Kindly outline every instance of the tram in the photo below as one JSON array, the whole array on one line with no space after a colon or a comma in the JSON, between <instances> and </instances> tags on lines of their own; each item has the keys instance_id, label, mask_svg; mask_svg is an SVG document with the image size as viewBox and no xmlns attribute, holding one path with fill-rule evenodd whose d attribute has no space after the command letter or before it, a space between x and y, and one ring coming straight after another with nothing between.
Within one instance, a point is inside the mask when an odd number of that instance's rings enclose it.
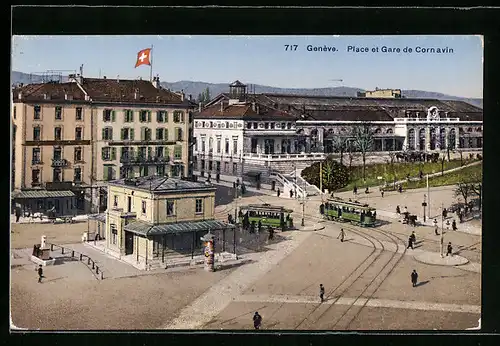
<instances>
[{"instance_id":1,"label":"tram","mask_svg":"<svg viewBox=\"0 0 500 346\"><path fill-rule=\"evenodd\" d=\"M246 229L250 228L257 229L260 221L261 226L266 228L279 229L285 231L293 228L293 220L291 216L293 210L287 209L281 206L275 206L268 204L253 204L240 207L239 214L240 219L242 220L243 226Z\"/></svg>"},{"instance_id":2,"label":"tram","mask_svg":"<svg viewBox=\"0 0 500 346\"><path fill-rule=\"evenodd\" d=\"M344 222L349 222L353 224L365 227L373 227L376 223L376 209L371 207L367 204L363 204L356 201L346 201L340 198L329 198L326 202L320 205L320 214L326 219Z\"/></svg>"}]
</instances>

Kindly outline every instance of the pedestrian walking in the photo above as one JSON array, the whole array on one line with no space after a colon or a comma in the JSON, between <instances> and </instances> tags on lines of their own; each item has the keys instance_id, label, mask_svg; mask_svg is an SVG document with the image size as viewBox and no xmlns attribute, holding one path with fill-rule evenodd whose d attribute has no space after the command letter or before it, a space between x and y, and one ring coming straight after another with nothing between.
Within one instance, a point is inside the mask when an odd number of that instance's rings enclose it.
<instances>
[{"instance_id":1,"label":"pedestrian walking","mask_svg":"<svg viewBox=\"0 0 500 346\"><path fill-rule=\"evenodd\" d=\"M413 239L411 235L408 240L408 244L407 249L410 248L413 250L414 249L413 244Z\"/></svg>"},{"instance_id":2,"label":"pedestrian walking","mask_svg":"<svg viewBox=\"0 0 500 346\"><path fill-rule=\"evenodd\" d=\"M21 213L21 211L19 207L16 207L15 210L16 223L18 223L20 219Z\"/></svg>"},{"instance_id":3,"label":"pedestrian walking","mask_svg":"<svg viewBox=\"0 0 500 346\"><path fill-rule=\"evenodd\" d=\"M448 219L446 222L446 229L449 230L450 223Z\"/></svg>"},{"instance_id":4,"label":"pedestrian walking","mask_svg":"<svg viewBox=\"0 0 500 346\"><path fill-rule=\"evenodd\" d=\"M404 213L407 214L408 213L408 209L406 205L404 208Z\"/></svg>"},{"instance_id":5,"label":"pedestrian walking","mask_svg":"<svg viewBox=\"0 0 500 346\"><path fill-rule=\"evenodd\" d=\"M453 231L456 231L457 229L456 220L453 220L452 223L452 227Z\"/></svg>"},{"instance_id":6,"label":"pedestrian walking","mask_svg":"<svg viewBox=\"0 0 500 346\"><path fill-rule=\"evenodd\" d=\"M449 256L453 256L452 253L452 248L453 250L451 242L449 242L447 248L447 252L446 256L451 255Z\"/></svg>"},{"instance_id":7,"label":"pedestrian walking","mask_svg":"<svg viewBox=\"0 0 500 346\"><path fill-rule=\"evenodd\" d=\"M402 186L403 185L399 184L398 189L399 193L402 193Z\"/></svg>"},{"instance_id":8,"label":"pedestrian walking","mask_svg":"<svg viewBox=\"0 0 500 346\"><path fill-rule=\"evenodd\" d=\"M436 224L435 226L435 235L439 235L438 231L438 227Z\"/></svg>"},{"instance_id":9,"label":"pedestrian walking","mask_svg":"<svg viewBox=\"0 0 500 346\"><path fill-rule=\"evenodd\" d=\"M293 190L290 190L290 194L289 192L290 195L290 198L293 198Z\"/></svg>"},{"instance_id":10,"label":"pedestrian walking","mask_svg":"<svg viewBox=\"0 0 500 346\"><path fill-rule=\"evenodd\" d=\"M277 190L277 197L280 197L281 192L279 187Z\"/></svg>"},{"instance_id":11,"label":"pedestrian walking","mask_svg":"<svg viewBox=\"0 0 500 346\"><path fill-rule=\"evenodd\" d=\"M396 212L397 214L401 214L400 206L398 204L396 207Z\"/></svg>"},{"instance_id":12,"label":"pedestrian walking","mask_svg":"<svg viewBox=\"0 0 500 346\"><path fill-rule=\"evenodd\" d=\"M260 219L258 222L258 232L261 232L262 228L262 222Z\"/></svg>"},{"instance_id":13,"label":"pedestrian walking","mask_svg":"<svg viewBox=\"0 0 500 346\"><path fill-rule=\"evenodd\" d=\"M442 215L445 220L447 217L447 209L445 208L443 208Z\"/></svg>"},{"instance_id":14,"label":"pedestrian walking","mask_svg":"<svg viewBox=\"0 0 500 346\"><path fill-rule=\"evenodd\" d=\"M353 194L356 195L357 195L357 186L354 186L353 190Z\"/></svg>"},{"instance_id":15,"label":"pedestrian walking","mask_svg":"<svg viewBox=\"0 0 500 346\"><path fill-rule=\"evenodd\" d=\"M415 287L416 287L418 279L418 274L415 269L414 269L412 273L411 274L411 278L412 286Z\"/></svg>"},{"instance_id":16,"label":"pedestrian walking","mask_svg":"<svg viewBox=\"0 0 500 346\"><path fill-rule=\"evenodd\" d=\"M340 239L342 243L344 241L345 233L342 227L341 230L337 238L337 239L341 238Z\"/></svg>"},{"instance_id":17,"label":"pedestrian walking","mask_svg":"<svg viewBox=\"0 0 500 346\"><path fill-rule=\"evenodd\" d=\"M262 322L262 316L257 312L256 311L253 317L254 328L257 330L261 328L260 327Z\"/></svg>"},{"instance_id":18,"label":"pedestrian walking","mask_svg":"<svg viewBox=\"0 0 500 346\"><path fill-rule=\"evenodd\" d=\"M44 277L43 274L43 269L42 265L39 265L38 270L38 283L42 283L42 278Z\"/></svg>"},{"instance_id":19,"label":"pedestrian walking","mask_svg":"<svg viewBox=\"0 0 500 346\"><path fill-rule=\"evenodd\" d=\"M412 243L416 243L416 236L414 230L410 236L411 240L412 238Z\"/></svg>"},{"instance_id":20,"label":"pedestrian walking","mask_svg":"<svg viewBox=\"0 0 500 346\"><path fill-rule=\"evenodd\" d=\"M323 284L320 284L320 298L321 302L324 302L324 296L325 290Z\"/></svg>"},{"instance_id":21,"label":"pedestrian walking","mask_svg":"<svg viewBox=\"0 0 500 346\"><path fill-rule=\"evenodd\" d=\"M274 229L273 231L272 227L268 226L269 238L267 239L272 240L274 239Z\"/></svg>"},{"instance_id":22,"label":"pedestrian walking","mask_svg":"<svg viewBox=\"0 0 500 346\"><path fill-rule=\"evenodd\" d=\"M384 190L382 189L380 191L382 199L384 196Z\"/></svg>"}]
</instances>

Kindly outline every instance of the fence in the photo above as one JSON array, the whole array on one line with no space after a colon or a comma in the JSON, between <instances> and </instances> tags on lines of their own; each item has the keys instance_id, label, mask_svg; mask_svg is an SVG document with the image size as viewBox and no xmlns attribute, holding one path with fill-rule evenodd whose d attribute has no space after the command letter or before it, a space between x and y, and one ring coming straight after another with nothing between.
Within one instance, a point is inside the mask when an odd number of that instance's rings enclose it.
<instances>
[{"instance_id":1,"label":"fence","mask_svg":"<svg viewBox=\"0 0 500 346\"><path fill-rule=\"evenodd\" d=\"M50 245L50 250L54 252L54 248L60 248L61 250L61 254L65 254L66 253L71 254L71 258L79 258L79 261L85 263L94 274L94 270L95 271L95 275L97 279L99 279L103 280L104 278L102 268L99 267L91 257L87 255L74 250L70 248L66 248L60 245L55 244L51 243L47 243L47 245Z\"/></svg>"}]
</instances>

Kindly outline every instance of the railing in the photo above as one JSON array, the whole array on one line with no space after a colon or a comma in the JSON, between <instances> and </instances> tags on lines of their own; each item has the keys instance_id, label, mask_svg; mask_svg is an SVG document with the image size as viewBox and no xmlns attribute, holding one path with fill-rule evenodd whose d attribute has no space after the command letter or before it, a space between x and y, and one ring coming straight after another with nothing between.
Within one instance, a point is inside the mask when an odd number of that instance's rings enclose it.
<instances>
[{"instance_id":1,"label":"railing","mask_svg":"<svg viewBox=\"0 0 500 346\"><path fill-rule=\"evenodd\" d=\"M64 167L68 166L69 162L65 159L52 159L52 167Z\"/></svg>"},{"instance_id":2,"label":"railing","mask_svg":"<svg viewBox=\"0 0 500 346\"><path fill-rule=\"evenodd\" d=\"M286 176L278 172L272 172L271 175L275 177L277 181L281 183L284 187L294 191L296 198L298 195L303 196L307 196L307 194L305 190L300 186L294 182L289 180Z\"/></svg>"},{"instance_id":3,"label":"railing","mask_svg":"<svg viewBox=\"0 0 500 346\"><path fill-rule=\"evenodd\" d=\"M296 170L290 174L290 176L295 178L298 183L299 186L305 186L306 188L306 193L308 188L313 190L314 192L314 194L321 193L321 190L315 185L308 183L299 173L298 175ZM314 195L312 194L307 194L310 195Z\"/></svg>"},{"instance_id":4,"label":"railing","mask_svg":"<svg viewBox=\"0 0 500 346\"><path fill-rule=\"evenodd\" d=\"M33 159L32 161L32 165L41 165L42 163L43 162L39 159Z\"/></svg>"},{"instance_id":5,"label":"railing","mask_svg":"<svg viewBox=\"0 0 500 346\"><path fill-rule=\"evenodd\" d=\"M287 154L283 153L281 154L267 154L249 153L245 153L242 157L249 158L263 159L272 160L289 160L293 159L297 160L323 159L326 155L323 153L313 153Z\"/></svg>"},{"instance_id":6,"label":"railing","mask_svg":"<svg viewBox=\"0 0 500 346\"><path fill-rule=\"evenodd\" d=\"M397 122L447 122L460 121L460 118L439 118L435 119L433 118L427 119L427 117L422 117L424 118L394 118L394 121Z\"/></svg>"},{"instance_id":7,"label":"railing","mask_svg":"<svg viewBox=\"0 0 500 346\"><path fill-rule=\"evenodd\" d=\"M135 156L137 157L121 157L120 159L120 163L129 164L151 164L162 163L166 163L170 161L170 157L166 156L166 157L162 156L148 157Z\"/></svg>"},{"instance_id":8,"label":"railing","mask_svg":"<svg viewBox=\"0 0 500 346\"><path fill-rule=\"evenodd\" d=\"M94 274L94 270L95 271L95 275L97 279L99 279L103 280L104 278L102 268L99 267L93 259L89 256L74 250L70 248L66 248L60 245L55 244L51 243L47 243L47 245L50 245L50 250L53 251L55 247L61 249L61 254L65 254L66 251L69 254L71 254L71 258L79 258L79 261L85 263Z\"/></svg>"}]
</instances>

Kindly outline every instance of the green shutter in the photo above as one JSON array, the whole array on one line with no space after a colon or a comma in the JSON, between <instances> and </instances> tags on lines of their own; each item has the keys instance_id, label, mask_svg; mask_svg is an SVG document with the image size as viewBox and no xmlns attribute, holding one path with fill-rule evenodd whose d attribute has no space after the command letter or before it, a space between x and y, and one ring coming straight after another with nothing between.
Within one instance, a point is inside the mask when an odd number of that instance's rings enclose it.
<instances>
[{"instance_id":1,"label":"green shutter","mask_svg":"<svg viewBox=\"0 0 500 346\"><path fill-rule=\"evenodd\" d=\"M115 110L112 110L112 112L111 116L112 114L111 118L112 122L115 122L116 118Z\"/></svg>"},{"instance_id":2,"label":"green shutter","mask_svg":"<svg viewBox=\"0 0 500 346\"><path fill-rule=\"evenodd\" d=\"M123 110L123 121L124 123L127 122L128 118L127 120L127 110Z\"/></svg>"},{"instance_id":3,"label":"green shutter","mask_svg":"<svg viewBox=\"0 0 500 346\"><path fill-rule=\"evenodd\" d=\"M105 129L102 129L102 138L104 141L105 137Z\"/></svg>"},{"instance_id":4,"label":"green shutter","mask_svg":"<svg viewBox=\"0 0 500 346\"><path fill-rule=\"evenodd\" d=\"M105 153L106 149L105 151L106 148L102 148L101 152L102 158L102 160L106 160L105 157Z\"/></svg>"},{"instance_id":5,"label":"green shutter","mask_svg":"<svg viewBox=\"0 0 500 346\"><path fill-rule=\"evenodd\" d=\"M120 139L123 140L124 140L124 130L122 127L121 132L121 134Z\"/></svg>"},{"instance_id":6,"label":"green shutter","mask_svg":"<svg viewBox=\"0 0 500 346\"><path fill-rule=\"evenodd\" d=\"M129 134L129 136L130 140L134 140L134 129L130 129Z\"/></svg>"},{"instance_id":7,"label":"green shutter","mask_svg":"<svg viewBox=\"0 0 500 346\"><path fill-rule=\"evenodd\" d=\"M141 138L140 138L143 142L145 139L145 127L142 127L141 130Z\"/></svg>"},{"instance_id":8,"label":"green shutter","mask_svg":"<svg viewBox=\"0 0 500 346\"><path fill-rule=\"evenodd\" d=\"M111 128L109 128L109 140L113 140L113 129Z\"/></svg>"},{"instance_id":9,"label":"green shutter","mask_svg":"<svg viewBox=\"0 0 500 346\"><path fill-rule=\"evenodd\" d=\"M114 147L112 148L111 149L111 160L115 160L116 158L116 148Z\"/></svg>"},{"instance_id":10,"label":"green shutter","mask_svg":"<svg viewBox=\"0 0 500 346\"><path fill-rule=\"evenodd\" d=\"M132 110L127 111L129 112L129 121L132 122L134 121L134 111Z\"/></svg>"},{"instance_id":11,"label":"green shutter","mask_svg":"<svg viewBox=\"0 0 500 346\"><path fill-rule=\"evenodd\" d=\"M151 122L151 111L147 111L147 116L148 120L146 121Z\"/></svg>"},{"instance_id":12,"label":"green shutter","mask_svg":"<svg viewBox=\"0 0 500 346\"><path fill-rule=\"evenodd\" d=\"M152 147L148 147L147 152L147 154L148 158L152 157Z\"/></svg>"},{"instance_id":13,"label":"green shutter","mask_svg":"<svg viewBox=\"0 0 500 346\"><path fill-rule=\"evenodd\" d=\"M106 110L103 110L102 112L102 116L103 122L107 121L105 119Z\"/></svg>"},{"instance_id":14,"label":"green shutter","mask_svg":"<svg viewBox=\"0 0 500 346\"><path fill-rule=\"evenodd\" d=\"M164 111L164 123L167 123L168 121L168 111Z\"/></svg>"},{"instance_id":15,"label":"green shutter","mask_svg":"<svg viewBox=\"0 0 500 346\"><path fill-rule=\"evenodd\" d=\"M174 158L177 159L181 159L182 157L182 146L178 145L177 144L174 148Z\"/></svg>"},{"instance_id":16,"label":"green shutter","mask_svg":"<svg viewBox=\"0 0 500 346\"><path fill-rule=\"evenodd\" d=\"M109 177L109 170L108 166L104 166L103 175L103 180L107 181Z\"/></svg>"}]
</instances>

